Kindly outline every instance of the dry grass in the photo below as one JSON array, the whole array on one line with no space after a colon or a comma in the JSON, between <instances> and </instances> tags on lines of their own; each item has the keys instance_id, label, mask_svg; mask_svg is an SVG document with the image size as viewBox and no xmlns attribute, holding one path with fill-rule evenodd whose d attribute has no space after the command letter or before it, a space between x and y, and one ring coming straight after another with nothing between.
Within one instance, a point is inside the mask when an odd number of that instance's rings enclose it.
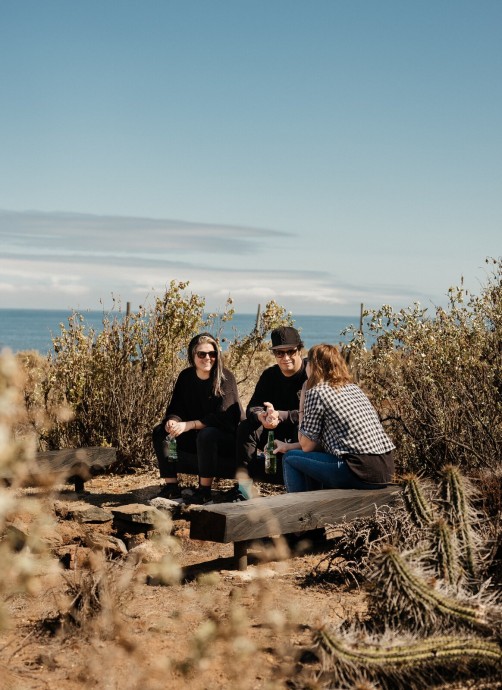
<instances>
[{"instance_id":1,"label":"dry grass","mask_svg":"<svg viewBox=\"0 0 502 690\"><path fill-rule=\"evenodd\" d=\"M203 689L222 688L284 688L304 676L304 687L309 687L312 666L318 663L306 653L311 644L311 628L327 619L339 623L365 608L362 594L347 592L342 588L303 588L303 580L322 554L317 551L283 561L264 562L260 551L252 551L252 563L246 573L204 567L206 563L232 555L232 545L190 541L187 521L175 520L172 530L179 548L175 558L190 576L170 586L149 585L148 563L136 558L105 560L85 547L84 533L89 527L64 518L77 503L71 491L57 495L33 490L22 490L25 500L41 501L56 522L57 546L52 551L54 559L66 549L73 550L72 567L43 582L42 590L36 598L20 592L7 601L10 625L0 639L0 663L9 670L11 688L41 688L50 685L66 690L84 687L139 689L160 689L174 683L179 688ZM91 492L86 500L109 508L120 503L147 500L159 490L155 475L147 472L126 477L97 477L87 484ZM98 529L104 533L112 531L110 523ZM298 664L302 656L313 663ZM155 546L162 554L162 543Z\"/></svg>"}]
</instances>

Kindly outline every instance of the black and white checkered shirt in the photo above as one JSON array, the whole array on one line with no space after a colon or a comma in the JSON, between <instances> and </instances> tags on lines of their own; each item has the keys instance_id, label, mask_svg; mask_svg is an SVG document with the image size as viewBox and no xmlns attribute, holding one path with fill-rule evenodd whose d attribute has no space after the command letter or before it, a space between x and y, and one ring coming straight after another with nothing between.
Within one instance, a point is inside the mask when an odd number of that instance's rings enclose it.
<instances>
[{"instance_id":1,"label":"black and white checkered shirt","mask_svg":"<svg viewBox=\"0 0 502 690\"><path fill-rule=\"evenodd\" d=\"M384 431L375 410L367 397L357 385L351 384L336 388L325 383L321 383L306 392L303 418L299 431L310 440L320 443L326 452L339 456L349 453L364 454L382 454L394 449L394 445Z\"/></svg>"}]
</instances>

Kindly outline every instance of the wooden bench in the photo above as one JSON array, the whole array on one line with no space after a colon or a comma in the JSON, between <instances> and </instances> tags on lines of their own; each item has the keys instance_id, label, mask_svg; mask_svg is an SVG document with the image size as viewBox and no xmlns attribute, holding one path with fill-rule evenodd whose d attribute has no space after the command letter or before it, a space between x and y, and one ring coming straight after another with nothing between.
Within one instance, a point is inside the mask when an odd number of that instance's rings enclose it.
<instances>
[{"instance_id":1,"label":"wooden bench","mask_svg":"<svg viewBox=\"0 0 502 690\"><path fill-rule=\"evenodd\" d=\"M271 536L302 532L322 527L328 524L335 524L374 514L377 507L394 504L402 493L398 486L391 486L383 489L373 490L354 490L334 489L276 495L256 498L243 502L228 504L224 503L207 506L192 506L190 513L190 537L193 539L227 543L233 542L235 567L240 570L247 570L247 549L252 541Z\"/></svg>"},{"instance_id":2,"label":"wooden bench","mask_svg":"<svg viewBox=\"0 0 502 690\"><path fill-rule=\"evenodd\" d=\"M28 481L37 485L41 484L50 485L66 483L73 483L76 492L83 492L85 482L116 462L116 449L104 447L86 447L88 448L66 449L40 452L36 453L34 461L28 469Z\"/></svg>"}]
</instances>

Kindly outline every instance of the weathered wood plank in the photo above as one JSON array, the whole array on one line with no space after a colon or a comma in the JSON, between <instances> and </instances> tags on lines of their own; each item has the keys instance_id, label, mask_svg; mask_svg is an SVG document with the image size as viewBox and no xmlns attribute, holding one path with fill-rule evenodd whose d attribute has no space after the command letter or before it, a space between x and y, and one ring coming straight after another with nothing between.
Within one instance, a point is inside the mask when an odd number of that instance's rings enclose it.
<instances>
[{"instance_id":1,"label":"weathered wood plank","mask_svg":"<svg viewBox=\"0 0 502 690\"><path fill-rule=\"evenodd\" d=\"M87 448L65 449L50 451L43 451L36 453L35 459L28 469L28 481L37 484L41 482L45 484L72 481L75 485L75 491L84 491L84 482L113 464L116 460L116 449L103 447L89 447Z\"/></svg>"},{"instance_id":2,"label":"weathered wood plank","mask_svg":"<svg viewBox=\"0 0 502 690\"><path fill-rule=\"evenodd\" d=\"M400 496L400 490L396 486L377 490L352 490L334 489L261 497L234 504L217 504L199 508L192 507L190 521L190 537L194 539L206 540L224 543L233 542L242 542L280 534L305 531L373 514L376 508L393 502Z\"/></svg>"},{"instance_id":3,"label":"weathered wood plank","mask_svg":"<svg viewBox=\"0 0 502 690\"><path fill-rule=\"evenodd\" d=\"M88 448L65 449L50 451L41 451L36 454L35 463L35 468L41 473L48 470L57 472L60 471L67 472L68 470L91 474L92 470L99 471L111 465L116 459L116 449L104 447L86 447Z\"/></svg>"}]
</instances>

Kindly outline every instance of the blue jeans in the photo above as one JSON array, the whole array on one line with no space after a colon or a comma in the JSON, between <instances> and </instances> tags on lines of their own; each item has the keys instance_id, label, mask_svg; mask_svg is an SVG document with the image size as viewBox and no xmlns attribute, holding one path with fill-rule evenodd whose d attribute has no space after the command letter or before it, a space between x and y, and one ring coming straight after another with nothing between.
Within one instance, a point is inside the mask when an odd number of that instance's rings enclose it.
<instances>
[{"instance_id":1,"label":"blue jeans","mask_svg":"<svg viewBox=\"0 0 502 690\"><path fill-rule=\"evenodd\" d=\"M382 485L370 484L359 479L349 468L344 460L334 455L323 452L306 452L297 449L286 452L283 462L285 484L288 492L302 492L324 488L357 489L372 489L383 488Z\"/></svg>"}]
</instances>

